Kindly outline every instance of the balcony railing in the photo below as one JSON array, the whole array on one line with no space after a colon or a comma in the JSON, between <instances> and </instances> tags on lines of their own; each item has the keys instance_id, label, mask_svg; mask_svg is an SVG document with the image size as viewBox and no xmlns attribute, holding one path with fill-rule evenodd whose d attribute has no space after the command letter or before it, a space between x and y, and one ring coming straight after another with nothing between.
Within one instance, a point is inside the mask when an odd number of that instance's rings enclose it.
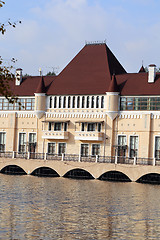
<instances>
[{"instance_id":1,"label":"balcony railing","mask_svg":"<svg viewBox=\"0 0 160 240\"><path fill-rule=\"evenodd\" d=\"M104 137L104 133L103 132L89 131L79 131L81 132L76 132L75 135L75 140L84 140L88 141L86 140L91 141L89 140L94 141L103 141Z\"/></svg>"},{"instance_id":2,"label":"balcony railing","mask_svg":"<svg viewBox=\"0 0 160 240\"><path fill-rule=\"evenodd\" d=\"M20 159L31 159L44 160L66 161L83 162L102 163L121 164L140 165L160 166L160 159L152 158L136 158L138 157L131 158L123 156L98 156L100 155L92 156L83 156L75 154L57 154L41 153L23 152L7 151L9 152L0 152L0 158Z\"/></svg>"},{"instance_id":3,"label":"balcony railing","mask_svg":"<svg viewBox=\"0 0 160 240\"><path fill-rule=\"evenodd\" d=\"M69 133L70 132L64 131L43 131L43 133L42 138L45 139L62 139L60 140L68 139Z\"/></svg>"}]
</instances>

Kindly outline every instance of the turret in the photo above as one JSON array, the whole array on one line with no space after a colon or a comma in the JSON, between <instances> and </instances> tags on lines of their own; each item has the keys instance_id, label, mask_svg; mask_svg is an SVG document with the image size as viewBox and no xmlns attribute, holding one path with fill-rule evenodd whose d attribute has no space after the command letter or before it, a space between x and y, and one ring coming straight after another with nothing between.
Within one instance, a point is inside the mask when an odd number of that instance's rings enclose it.
<instances>
[{"instance_id":1,"label":"turret","mask_svg":"<svg viewBox=\"0 0 160 240\"><path fill-rule=\"evenodd\" d=\"M117 117L118 113L119 94L119 91L115 75L113 75L107 92L106 93L107 97L106 102L106 112L109 117L113 120Z\"/></svg>"},{"instance_id":2,"label":"turret","mask_svg":"<svg viewBox=\"0 0 160 240\"><path fill-rule=\"evenodd\" d=\"M46 109L46 90L44 82L43 76L42 76L36 91L35 94L35 113L38 119L39 117L39 119L42 118L45 113Z\"/></svg>"}]
</instances>

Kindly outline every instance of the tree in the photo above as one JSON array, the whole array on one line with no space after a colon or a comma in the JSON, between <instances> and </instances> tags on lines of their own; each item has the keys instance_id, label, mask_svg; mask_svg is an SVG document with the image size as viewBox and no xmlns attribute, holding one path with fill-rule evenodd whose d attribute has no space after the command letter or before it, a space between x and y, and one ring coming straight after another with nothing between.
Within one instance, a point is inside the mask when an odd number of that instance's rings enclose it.
<instances>
[{"instance_id":1,"label":"tree","mask_svg":"<svg viewBox=\"0 0 160 240\"><path fill-rule=\"evenodd\" d=\"M6 66L3 58L0 55L0 95L4 96L11 102L17 101L17 99L13 94L10 88L10 82L14 80L15 77L13 73L12 72L13 68L13 64L17 61L13 58L11 60L11 66ZM8 26L11 26L15 28L17 23L21 23L21 21L16 22L12 23L9 19L6 24L4 23L0 23L0 34L4 35ZM4 6L5 2L1 0L0 1L0 8Z\"/></svg>"},{"instance_id":2,"label":"tree","mask_svg":"<svg viewBox=\"0 0 160 240\"><path fill-rule=\"evenodd\" d=\"M50 71L45 75L48 76L56 76L55 72L53 70L52 72Z\"/></svg>"}]
</instances>

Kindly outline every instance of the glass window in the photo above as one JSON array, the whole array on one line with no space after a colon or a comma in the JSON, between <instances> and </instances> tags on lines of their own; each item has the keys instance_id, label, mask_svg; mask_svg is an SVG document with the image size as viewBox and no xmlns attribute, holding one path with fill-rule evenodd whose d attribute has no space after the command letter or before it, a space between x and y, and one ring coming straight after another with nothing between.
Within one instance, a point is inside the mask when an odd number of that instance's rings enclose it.
<instances>
[{"instance_id":1,"label":"glass window","mask_svg":"<svg viewBox=\"0 0 160 240\"><path fill-rule=\"evenodd\" d=\"M56 144L54 143L48 143L48 154L55 154L56 152Z\"/></svg>"},{"instance_id":2,"label":"glass window","mask_svg":"<svg viewBox=\"0 0 160 240\"><path fill-rule=\"evenodd\" d=\"M55 122L54 125L54 131L61 131L62 123L58 122Z\"/></svg>"},{"instance_id":3,"label":"glass window","mask_svg":"<svg viewBox=\"0 0 160 240\"><path fill-rule=\"evenodd\" d=\"M26 152L26 133L19 133L19 152Z\"/></svg>"},{"instance_id":4,"label":"glass window","mask_svg":"<svg viewBox=\"0 0 160 240\"><path fill-rule=\"evenodd\" d=\"M104 108L104 96L102 96L101 99L101 108Z\"/></svg>"},{"instance_id":5,"label":"glass window","mask_svg":"<svg viewBox=\"0 0 160 240\"><path fill-rule=\"evenodd\" d=\"M35 152L36 144L36 133L29 133L29 147L28 151L31 152Z\"/></svg>"},{"instance_id":6,"label":"glass window","mask_svg":"<svg viewBox=\"0 0 160 240\"><path fill-rule=\"evenodd\" d=\"M96 108L99 108L99 96L97 96L96 99Z\"/></svg>"},{"instance_id":7,"label":"glass window","mask_svg":"<svg viewBox=\"0 0 160 240\"><path fill-rule=\"evenodd\" d=\"M136 157L137 157L138 153L138 136L130 136L130 156L131 158Z\"/></svg>"},{"instance_id":8,"label":"glass window","mask_svg":"<svg viewBox=\"0 0 160 240\"><path fill-rule=\"evenodd\" d=\"M126 156L126 136L122 135L119 135L118 138L118 156Z\"/></svg>"},{"instance_id":9,"label":"glass window","mask_svg":"<svg viewBox=\"0 0 160 240\"><path fill-rule=\"evenodd\" d=\"M92 96L91 101L91 108L94 108L94 96Z\"/></svg>"},{"instance_id":10,"label":"glass window","mask_svg":"<svg viewBox=\"0 0 160 240\"><path fill-rule=\"evenodd\" d=\"M5 151L6 139L6 133L2 132L0 132L0 152L4 152Z\"/></svg>"},{"instance_id":11,"label":"glass window","mask_svg":"<svg viewBox=\"0 0 160 240\"><path fill-rule=\"evenodd\" d=\"M95 131L95 123L88 123L87 127L87 131Z\"/></svg>"},{"instance_id":12,"label":"glass window","mask_svg":"<svg viewBox=\"0 0 160 240\"><path fill-rule=\"evenodd\" d=\"M89 96L87 96L86 108L89 108Z\"/></svg>"},{"instance_id":13,"label":"glass window","mask_svg":"<svg viewBox=\"0 0 160 240\"><path fill-rule=\"evenodd\" d=\"M75 96L73 96L72 101L72 108L75 108Z\"/></svg>"},{"instance_id":14,"label":"glass window","mask_svg":"<svg viewBox=\"0 0 160 240\"><path fill-rule=\"evenodd\" d=\"M59 98L59 103L58 107L61 108L61 95Z\"/></svg>"},{"instance_id":15,"label":"glass window","mask_svg":"<svg viewBox=\"0 0 160 240\"><path fill-rule=\"evenodd\" d=\"M68 125L67 122L64 122L64 131L68 131L67 130Z\"/></svg>"},{"instance_id":16,"label":"glass window","mask_svg":"<svg viewBox=\"0 0 160 240\"><path fill-rule=\"evenodd\" d=\"M80 97L78 95L77 100L77 108L81 107L80 106Z\"/></svg>"},{"instance_id":17,"label":"glass window","mask_svg":"<svg viewBox=\"0 0 160 240\"><path fill-rule=\"evenodd\" d=\"M98 132L101 132L101 123L98 123Z\"/></svg>"},{"instance_id":18,"label":"glass window","mask_svg":"<svg viewBox=\"0 0 160 240\"><path fill-rule=\"evenodd\" d=\"M89 153L89 144L81 144L81 157L88 157Z\"/></svg>"},{"instance_id":19,"label":"glass window","mask_svg":"<svg viewBox=\"0 0 160 240\"><path fill-rule=\"evenodd\" d=\"M158 137L155 137L155 157L156 159L160 159L160 137L156 136Z\"/></svg>"},{"instance_id":20,"label":"glass window","mask_svg":"<svg viewBox=\"0 0 160 240\"><path fill-rule=\"evenodd\" d=\"M85 97L83 95L82 100L82 108L84 108L85 101Z\"/></svg>"},{"instance_id":21,"label":"glass window","mask_svg":"<svg viewBox=\"0 0 160 240\"><path fill-rule=\"evenodd\" d=\"M63 108L66 108L66 96L64 96L63 101Z\"/></svg>"},{"instance_id":22,"label":"glass window","mask_svg":"<svg viewBox=\"0 0 160 240\"><path fill-rule=\"evenodd\" d=\"M58 107L57 106L57 97L55 95L54 100L54 108Z\"/></svg>"},{"instance_id":23,"label":"glass window","mask_svg":"<svg viewBox=\"0 0 160 240\"><path fill-rule=\"evenodd\" d=\"M81 131L84 131L85 129L85 123L81 123Z\"/></svg>"},{"instance_id":24,"label":"glass window","mask_svg":"<svg viewBox=\"0 0 160 240\"><path fill-rule=\"evenodd\" d=\"M100 155L100 144L92 144L92 156Z\"/></svg>"},{"instance_id":25,"label":"glass window","mask_svg":"<svg viewBox=\"0 0 160 240\"><path fill-rule=\"evenodd\" d=\"M51 131L52 129L52 122L49 122L48 125L48 131Z\"/></svg>"},{"instance_id":26,"label":"glass window","mask_svg":"<svg viewBox=\"0 0 160 240\"><path fill-rule=\"evenodd\" d=\"M49 108L52 108L52 97L50 97L49 100L50 100L49 103Z\"/></svg>"},{"instance_id":27,"label":"glass window","mask_svg":"<svg viewBox=\"0 0 160 240\"><path fill-rule=\"evenodd\" d=\"M70 108L70 103L71 99L69 95L68 100L68 108Z\"/></svg>"},{"instance_id":28,"label":"glass window","mask_svg":"<svg viewBox=\"0 0 160 240\"><path fill-rule=\"evenodd\" d=\"M65 154L66 150L66 143L59 143L58 146L58 155L62 156L60 155Z\"/></svg>"}]
</instances>

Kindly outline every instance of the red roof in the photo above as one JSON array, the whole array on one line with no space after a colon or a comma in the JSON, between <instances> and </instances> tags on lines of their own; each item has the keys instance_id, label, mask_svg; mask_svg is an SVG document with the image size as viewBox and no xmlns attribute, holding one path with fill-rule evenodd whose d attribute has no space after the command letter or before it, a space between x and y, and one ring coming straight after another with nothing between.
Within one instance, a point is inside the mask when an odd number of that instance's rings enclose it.
<instances>
[{"instance_id":1,"label":"red roof","mask_svg":"<svg viewBox=\"0 0 160 240\"><path fill-rule=\"evenodd\" d=\"M126 73L126 72L122 66L113 54L105 44L93 44L89 45L86 45L66 67L57 77L47 92L50 96L51 94L57 95L80 94L104 94L107 90L113 73L117 74Z\"/></svg>"},{"instance_id":2,"label":"red roof","mask_svg":"<svg viewBox=\"0 0 160 240\"><path fill-rule=\"evenodd\" d=\"M23 78L22 82L20 86L15 86L15 81L11 83L11 89L15 95L20 96L34 96L34 93L39 92L45 93L49 95L75 95L79 94L81 95L104 94L108 91L119 91L121 95L131 96L138 95L160 95L160 73L156 73L156 78L154 83L148 83L148 73L144 72L144 68L138 73L126 73L125 69L122 66L110 50L105 44L88 44L82 49L64 69L58 76L52 76L38 77L29 77ZM111 76L115 74L114 79L113 77L111 82Z\"/></svg>"}]
</instances>

